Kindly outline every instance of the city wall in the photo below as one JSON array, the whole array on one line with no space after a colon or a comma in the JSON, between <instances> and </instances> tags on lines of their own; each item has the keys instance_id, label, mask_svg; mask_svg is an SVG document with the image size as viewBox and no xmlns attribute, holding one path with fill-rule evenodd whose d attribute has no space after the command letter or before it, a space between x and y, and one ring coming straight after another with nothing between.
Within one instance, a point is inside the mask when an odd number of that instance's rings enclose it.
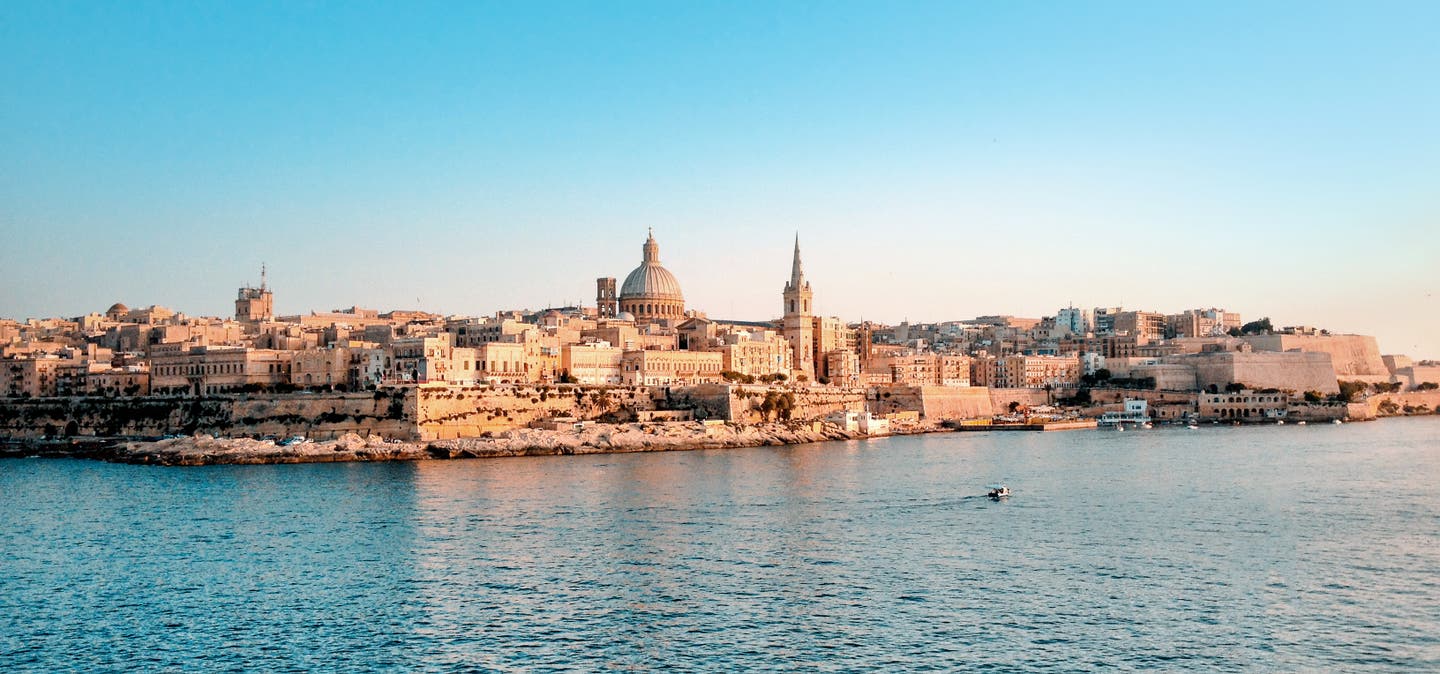
<instances>
[{"instance_id":1,"label":"city wall","mask_svg":"<svg viewBox=\"0 0 1440 674\"><path fill-rule=\"evenodd\" d=\"M1231 383L1240 383L1255 389L1272 388L1297 392L1316 391L1326 394L1338 393L1337 377L1330 354L1322 352L1256 352L1210 353L1183 357L1195 367L1197 387L1204 389L1213 385L1220 389Z\"/></svg>"},{"instance_id":2,"label":"city wall","mask_svg":"<svg viewBox=\"0 0 1440 674\"><path fill-rule=\"evenodd\" d=\"M1045 390L974 387L917 386L877 387L871 398L870 411L876 414L887 414L910 411L920 412L922 418L932 422L981 418L987 418L1007 411L1012 403L1022 406L1033 407L1048 404L1051 396Z\"/></svg>"},{"instance_id":3,"label":"city wall","mask_svg":"<svg viewBox=\"0 0 1440 674\"><path fill-rule=\"evenodd\" d=\"M492 388L484 387L428 386L413 389L416 400L414 421L417 439L428 440L473 437L527 426L536 421L557 417L572 417L578 420L618 422L633 421L636 411L657 409L651 391L645 387L593 387L570 385L536 385Z\"/></svg>"},{"instance_id":4,"label":"city wall","mask_svg":"<svg viewBox=\"0 0 1440 674\"><path fill-rule=\"evenodd\" d=\"M294 394L255 396L217 396L194 398L162 397L111 398L105 397L78 397L0 400L0 436L16 439L76 436L155 436L202 433L214 435L286 437L299 434L318 439L329 439L352 433L407 439L416 439L414 424L415 400L403 390L384 390L375 392L344 394Z\"/></svg>"},{"instance_id":5,"label":"city wall","mask_svg":"<svg viewBox=\"0 0 1440 674\"><path fill-rule=\"evenodd\" d=\"M693 410L697 419L717 419L746 424L754 424L781 418L786 414L793 420L816 420L838 411L863 411L866 405L866 389L821 387L814 388L800 387L795 388L721 384L704 384L695 386L670 388L655 394L656 409Z\"/></svg>"},{"instance_id":6,"label":"city wall","mask_svg":"<svg viewBox=\"0 0 1440 674\"><path fill-rule=\"evenodd\" d=\"M1394 416L1407 414L1405 407L1411 408L1408 414L1433 414L1440 406L1440 390L1435 391L1413 392L1372 395L1362 401L1351 403L1348 412L1351 419L1361 420L1372 419L1383 416Z\"/></svg>"},{"instance_id":7,"label":"city wall","mask_svg":"<svg viewBox=\"0 0 1440 674\"><path fill-rule=\"evenodd\" d=\"M1375 337L1359 335L1297 335L1273 334L1269 335L1250 335L1240 338L1252 345L1256 351L1279 352L1298 350L1308 353L1324 353L1330 356L1334 373L1339 379L1368 381L1388 381L1390 374L1383 361Z\"/></svg>"}]
</instances>

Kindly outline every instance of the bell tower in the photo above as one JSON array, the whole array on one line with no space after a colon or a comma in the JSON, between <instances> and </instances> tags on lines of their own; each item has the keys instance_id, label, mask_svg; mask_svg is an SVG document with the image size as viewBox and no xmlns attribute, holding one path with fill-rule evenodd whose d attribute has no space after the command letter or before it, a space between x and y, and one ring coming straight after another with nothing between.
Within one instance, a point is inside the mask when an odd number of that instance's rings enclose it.
<instances>
[{"instance_id":1,"label":"bell tower","mask_svg":"<svg viewBox=\"0 0 1440 674\"><path fill-rule=\"evenodd\" d=\"M791 276L783 291L784 315L782 329L784 337L790 342L793 356L793 366L796 371L801 372L811 381L815 380L815 366L813 332L813 295L810 285L804 278L797 233L795 241Z\"/></svg>"}]
</instances>

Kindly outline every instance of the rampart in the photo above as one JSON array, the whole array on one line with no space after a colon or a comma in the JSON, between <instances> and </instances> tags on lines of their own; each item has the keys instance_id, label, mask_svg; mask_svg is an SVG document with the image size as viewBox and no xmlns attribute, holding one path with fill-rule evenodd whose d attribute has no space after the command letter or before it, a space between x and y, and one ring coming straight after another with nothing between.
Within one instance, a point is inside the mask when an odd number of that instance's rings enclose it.
<instances>
[{"instance_id":1,"label":"rampart","mask_svg":"<svg viewBox=\"0 0 1440 674\"><path fill-rule=\"evenodd\" d=\"M1341 379L1356 379L1366 381L1388 381L1390 374L1384 363L1375 338L1371 336L1357 335L1301 335L1273 334L1269 335L1248 335L1241 338L1247 342L1257 351L1272 352L1302 351L1308 353L1324 353L1330 356L1334 374Z\"/></svg>"},{"instance_id":2,"label":"rampart","mask_svg":"<svg viewBox=\"0 0 1440 674\"><path fill-rule=\"evenodd\" d=\"M656 409L693 410L697 419L718 419L745 424L753 424L775 419L808 420L820 419L834 412L847 410L860 411L865 409L866 389L853 388L817 387L771 387L751 385L704 384L688 387L675 387L655 392Z\"/></svg>"},{"instance_id":3,"label":"rampart","mask_svg":"<svg viewBox=\"0 0 1440 674\"><path fill-rule=\"evenodd\" d=\"M1435 414L1440 408L1440 390L1435 391L1413 392L1373 395L1363 400L1349 404L1349 417L1356 420L1373 419L1378 417L1420 414Z\"/></svg>"},{"instance_id":4,"label":"rampart","mask_svg":"<svg viewBox=\"0 0 1440 674\"><path fill-rule=\"evenodd\" d=\"M877 388L871 398L870 411L877 414L888 414L907 411L917 411L927 421L937 421L986 418L1005 411L1014 403L1018 406L1032 407L1046 404L1052 395L1044 390L974 387L918 386L892 386Z\"/></svg>"},{"instance_id":5,"label":"rampart","mask_svg":"<svg viewBox=\"0 0 1440 674\"><path fill-rule=\"evenodd\" d=\"M202 433L215 435L288 437L296 434L318 439L334 438L350 433L416 440L414 390L385 389L374 392L343 394L291 394L199 397L135 397L131 398L75 397L0 400L0 436L16 439L71 436L142 437Z\"/></svg>"},{"instance_id":6,"label":"rampart","mask_svg":"<svg viewBox=\"0 0 1440 674\"><path fill-rule=\"evenodd\" d=\"M1326 394L1338 393L1337 377L1331 362L1331 354L1323 352L1258 352L1219 352L1176 357L1176 361L1192 365L1196 372L1196 385L1203 390L1213 385L1220 389L1231 383L1240 383L1255 389L1271 388L1298 392L1315 391Z\"/></svg>"},{"instance_id":7,"label":"rampart","mask_svg":"<svg viewBox=\"0 0 1440 674\"><path fill-rule=\"evenodd\" d=\"M634 421L636 411L657 409L651 390L645 387L595 387L572 385L537 385L492 388L486 387L425 386L414 390L416 399L414 423L416 439L427 440L473 437L527 426L536 421L556 417L572 417L579 420L621 422Z\"/></svg>"}]
</instances>

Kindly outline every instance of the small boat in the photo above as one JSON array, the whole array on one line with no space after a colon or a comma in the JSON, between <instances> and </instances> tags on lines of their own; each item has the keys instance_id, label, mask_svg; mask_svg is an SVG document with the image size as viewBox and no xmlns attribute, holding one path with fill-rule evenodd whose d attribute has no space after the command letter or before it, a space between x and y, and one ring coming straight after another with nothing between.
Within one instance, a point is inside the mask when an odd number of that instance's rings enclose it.
<instances>
[{"instance_id":1,"label":"small boat","mask_svg":"<svg viewBox=\"0 0 1440 674\"><path fill-rule=\"evenodd\" d=\"M986 494L989 498L997 500L1010 496L1011 492L1007 486L1003 484L995 484L989 486L990 491Z\"/></svg>"},{"instance_id":2,"label":"small boat","mask_svg":"<svg viewBox=\"0 0 1440 674\"><path fill-rule=\"evenodd\" d=\"M1153 429L1153 425L1149 422L1146 422L1142 424L1141 423L1140 428L1145 429Z\"/></svg>"},{"instance_id":3,"label":"small boat","mask_svg":"<svg viewBox=\"0 0 1440 674\"><path fill-rule=\"evenodd\" d=\"M1344 422L1343 421L1339 419L1335 419L1331 422L1335 425L1340 425Z\"/></svg>"},{"instance_id":4,"label":"small boat","mask_svg":"<svg viewBox=\"0 0 1440 674\"><path fill-rule=\"evenodd\" d=\"M1303 420L1296 422L1296 425L1298 425L1302 426L1307 425L1307 422Z\"/></svg>"}]
</instances>

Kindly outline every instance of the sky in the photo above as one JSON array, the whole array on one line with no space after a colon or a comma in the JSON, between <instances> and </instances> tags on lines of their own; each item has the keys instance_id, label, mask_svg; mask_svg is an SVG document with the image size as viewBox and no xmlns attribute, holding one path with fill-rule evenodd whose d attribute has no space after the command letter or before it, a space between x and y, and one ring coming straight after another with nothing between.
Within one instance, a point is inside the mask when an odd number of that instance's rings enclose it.
<instances>
[{"instance_id":1,"label":"sky","mask_svg":"<svg viewBox=\"0 0 1440 674\"><path fill-rule=\"evenodd\" d=\"M507 308L594 304L594 278L628 274L651 227L690 307L720 318L762 320L777 316L797 232L818 311L852 321L944 321L997 313L1039 317L1071 304L1173 312L1212 305L1287 324L1377 335L1383 352L1440 359L1440 39L1440 2L575 2L290 2L270 3L0 2L0 316L20 319L160 304L194 315L231 315L237 287L257 281L264 262L280 315L358 306L481 315Z\"/></svg>"}]
</instances>

